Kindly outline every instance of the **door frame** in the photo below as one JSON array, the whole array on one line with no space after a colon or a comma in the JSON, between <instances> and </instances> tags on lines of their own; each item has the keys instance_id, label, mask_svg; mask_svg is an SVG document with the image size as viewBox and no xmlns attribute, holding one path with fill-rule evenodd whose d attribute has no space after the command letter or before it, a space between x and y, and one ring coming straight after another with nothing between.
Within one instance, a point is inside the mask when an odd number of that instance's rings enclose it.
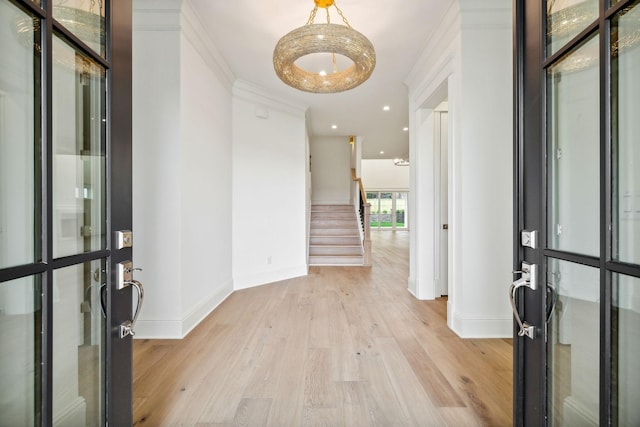
<instances>
[{"instance_id":1,"label":"door frame","mask_svg":"<svg viewBox=\"0 0 640 427\"><path fill-rule=\"evenodd\" d=\"M131 230L132 226L132 48L132 0L104 0L105 8L106 53L105 58L94 52L77 36L53 20L53 1L44 1L42 6L31 0L7 0L12 4L30 14L40 22L40 54L34 66L38 71L34 90L36 98L34 118L34 203L35 207L34 236L34 261L28 264L0 269L0 282L33 276L40 290L41 313L35 315L41 319L39 324L40 354L34 356L34 363L39 369L34 378L35 411L42 426L51 426L53 415L52 401L53 385L53 307L54 301L53 278L55 270L96 260L106 259L106 279L108 284L106 293L104 410L106 425L132 425L132 336L120 339L120 325L132 317L132 288L117 290L115 284L117 262L132 260L132 248L116 249L114 231L119 230ZM53 254L53 143L52 84L53 66L52 59L54 31L74 47L106 70L104 100L107 125L104 137L105 161L105 206L106 246L98 250L57 258Z\"/></svg>"},{"instance_id":2,"label":"door frame","mask_svg":"<svg viewBox=\"0 0 640 427\"><path fill-rule=\"evenodd\" d=\"M116 291L117 263L133 259L133 252L131 247L115 250L115 232L119 230L132 230L132 199L132 172L133 168L132 157L132 0L116 0L107 2L111 13L106 15L111 17L107 24L110 29L110 45L107 50L111 67L107 74L107 85L112 84L107 99L107 119L110 124L107 134L107 195L107 209L109 213L107 247L112 249L107 267L109 288L107 305L110 316L107 333L111 338L107 340L106 373L106 417L108 424L115 426L122 425L131 425L133 421L132 357L133 345L133 336L120 339L120 325L132 317L132 290L130 286Z\"/></svg>"},{"instance_id":3,"label":"door frame","mask_svg":"<svg viewBox=\"0 0 640 427\"><path fill-rule=\"evenodd\" d=\"M547 425L548 364L546 343L547 335L546 258L552 258L593 267L599 269L600 300L599 339L600 354L599 377L599 425L615 425L617 421L613 399L615 394L613 389L614 339L613 286L612 275L617 273L640 278L640 266L614 260L612 255L613 245L613 159L611 86L610 21L635 0L621 0L612 6L610 0L600 0L598 4L598 17L556 52L546 58L546 1L514 0L514 192L513 270L519 270L523 260L538 265L537 290L524 289L519 292L519 312L521 317L537 327L538 338L533 340L517 336L517 326L514 321L513 365L514 373L514 425ZM595 256L583 255L549 248L547 242L547 138L547 69L594 34L599 35L599 101L600 105L599 158L599 254ZM536 249L522 246L520 233L524 230L538 230L539 244Z\"/></svg>"},{"instance_id":4,"label":"door frame","mask_svg":"<svg viewBox=\"0 0 640 427\"><path fill-rule=\"evenodd\" d=\"M546 201L544 187L543 159L545 150L543 134L543 108L546 92L535 93L540 96L530 96L524 88L542 88L543 76L538 59L542 58L543 40L542 21L533 21L530 17L541 19L544 2L514 0L514 77L514 163L513 271L518 271L523 261L542 266L543 262L542 250L521 246L521 230L537 230L541 238L540 247L546 246L545 225ZM545 348L541 339L533 340L517 337L518 326L514 320L513 346L514 398L514 409L513 418L515 426L528 425L544 425L546 410L546 367ZM520 296L525 307L544 306L539 285L537 291L521 291ZM526 312L526 318L532 325L540 325L542 308ZM538 380L525 382L525 378ZM521 309L521 318L525 316Z\"/></svg>"}]
</instances>

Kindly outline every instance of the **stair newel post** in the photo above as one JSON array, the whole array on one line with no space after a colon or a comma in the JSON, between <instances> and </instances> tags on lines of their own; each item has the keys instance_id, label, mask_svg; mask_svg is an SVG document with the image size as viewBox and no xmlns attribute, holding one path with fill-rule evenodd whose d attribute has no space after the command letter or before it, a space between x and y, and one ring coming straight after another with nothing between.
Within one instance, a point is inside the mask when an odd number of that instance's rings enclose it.
<instances>
[{"instance_id":1,"label":"stair newel post","mask_svg":"<svg viewBox=\"0 0 640 427\"><path fill-rule=\"evenodd\" d=\"M364 255L364 259L363 266L372 266L371 253L371 236L370 217L371 203L363 203L364 211L364 219L363 223L364 233L363 245Z\"/></svg>"}]
</instances>

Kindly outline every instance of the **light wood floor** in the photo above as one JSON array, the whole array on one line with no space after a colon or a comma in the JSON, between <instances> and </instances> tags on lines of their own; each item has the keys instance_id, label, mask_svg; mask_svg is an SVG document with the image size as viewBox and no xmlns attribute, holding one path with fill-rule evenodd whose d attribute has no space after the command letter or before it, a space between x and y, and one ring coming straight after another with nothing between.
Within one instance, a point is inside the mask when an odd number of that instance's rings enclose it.
<instances>
[{"instance_id":1,"label":"light wood floor","mask_svg":"<svg viewBox=\"0 0 640 427\"><path fill-rule=\"evenodd\" d=\"M373 232L373 267L313 267L308 276L235 292L183 340L136 340L134 346L134 421L137 426L362 426L508 426L512 424L512 345L510 339L462 340L446 327L446 299L418 302L407 290L408 264L408 236L406 232Z\"/></svg>"}]
</instances>

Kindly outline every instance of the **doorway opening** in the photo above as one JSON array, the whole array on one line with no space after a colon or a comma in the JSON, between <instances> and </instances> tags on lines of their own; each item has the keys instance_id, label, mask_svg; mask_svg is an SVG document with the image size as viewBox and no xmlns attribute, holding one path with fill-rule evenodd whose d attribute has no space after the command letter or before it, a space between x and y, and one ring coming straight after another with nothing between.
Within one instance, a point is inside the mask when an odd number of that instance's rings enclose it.
<instances>
[{"instance_id":1,"label":"doorway opening","mask_svg":"<svg viewBox=\"0 0 640 427\"><path fill-rule=\"evenodd\" d=\"M408 205L408 192L398 191L369 191L367 194L367 200L371 205L370 225L372 229L383 230L390 230L394 231L399 230L405 231L409 229L409 221L407 209Z\"/></svg>"},{"instance_id":2,"label":"doorway opening","mask_svg":"<svg viewBox=\"0 0 640 427\"><path fill-rule=\"evenodd\" d=\"M411 152L410 157L415 165L410 174L411 187L409 213L412 219L412 237L410 243L410 270L409 289L419 299L433 299L445 296L449 296L448 307L454 302L453 288L448 285L454 269L451 265L453 244L448 243L454 241L449 234L453 231L451 226L452 188L450 184L452 172L450 155L451 145L448 97L448 77L439 86L414 112L414 136L411 142Z\"/></svg>"},{"instance_id":3,"label":"doorway opening","mask_svg":"<svg viewBox=\"0 0 640 427\"><path fill-rule=\"evenodd\" d=\"M449 196L448 192L449 186L449 155L448 102L445 100L439 104L433 112L434 118L434 132L433 141L435 158L434 159L434 166L438 166L434 171L434 176L436 180L436 193L434 196L434 206L437 206L436 219L436 244L438 249L435 252L435 260L437 275L436 296L448 296L448 282L449 258L448 253L449 239L448 235L449 223Z\"/></svg>"}]
</instances>

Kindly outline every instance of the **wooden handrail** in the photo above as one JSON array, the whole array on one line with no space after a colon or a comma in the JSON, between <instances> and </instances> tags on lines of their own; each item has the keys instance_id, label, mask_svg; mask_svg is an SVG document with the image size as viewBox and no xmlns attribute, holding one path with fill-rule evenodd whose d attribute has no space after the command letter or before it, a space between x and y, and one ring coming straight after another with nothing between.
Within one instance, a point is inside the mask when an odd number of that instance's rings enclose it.
<instances>
[{"instance_id":1,"label":"wooden handrail","mask_svg":"<svg viewBox=\"0 0 640 427\"><path fill-rule=\"evenodd\" d=\"M361 179L356 176L355 168L351 168L352 175L352 179L354 182L358 182L360 193L359 213L362 226L363 236L363 245L364 257L363 266L371 266L371 248L370 225L370 205L366 199L366 193Z\"/></svg>"},{"instance_id":2,"label":"wooden handrail","mask_svg":"<svg viewBox=\"0 0 640 427\"><path fill-rule=\"evenodd\" d=\"M351 168L352 181L356 181L358 182L361 195L361 199L364 204L368 203L367 202L366 193L363 186L361 178L357 177L356 175L355 168Z\"/></svg>"}]
</instances>

